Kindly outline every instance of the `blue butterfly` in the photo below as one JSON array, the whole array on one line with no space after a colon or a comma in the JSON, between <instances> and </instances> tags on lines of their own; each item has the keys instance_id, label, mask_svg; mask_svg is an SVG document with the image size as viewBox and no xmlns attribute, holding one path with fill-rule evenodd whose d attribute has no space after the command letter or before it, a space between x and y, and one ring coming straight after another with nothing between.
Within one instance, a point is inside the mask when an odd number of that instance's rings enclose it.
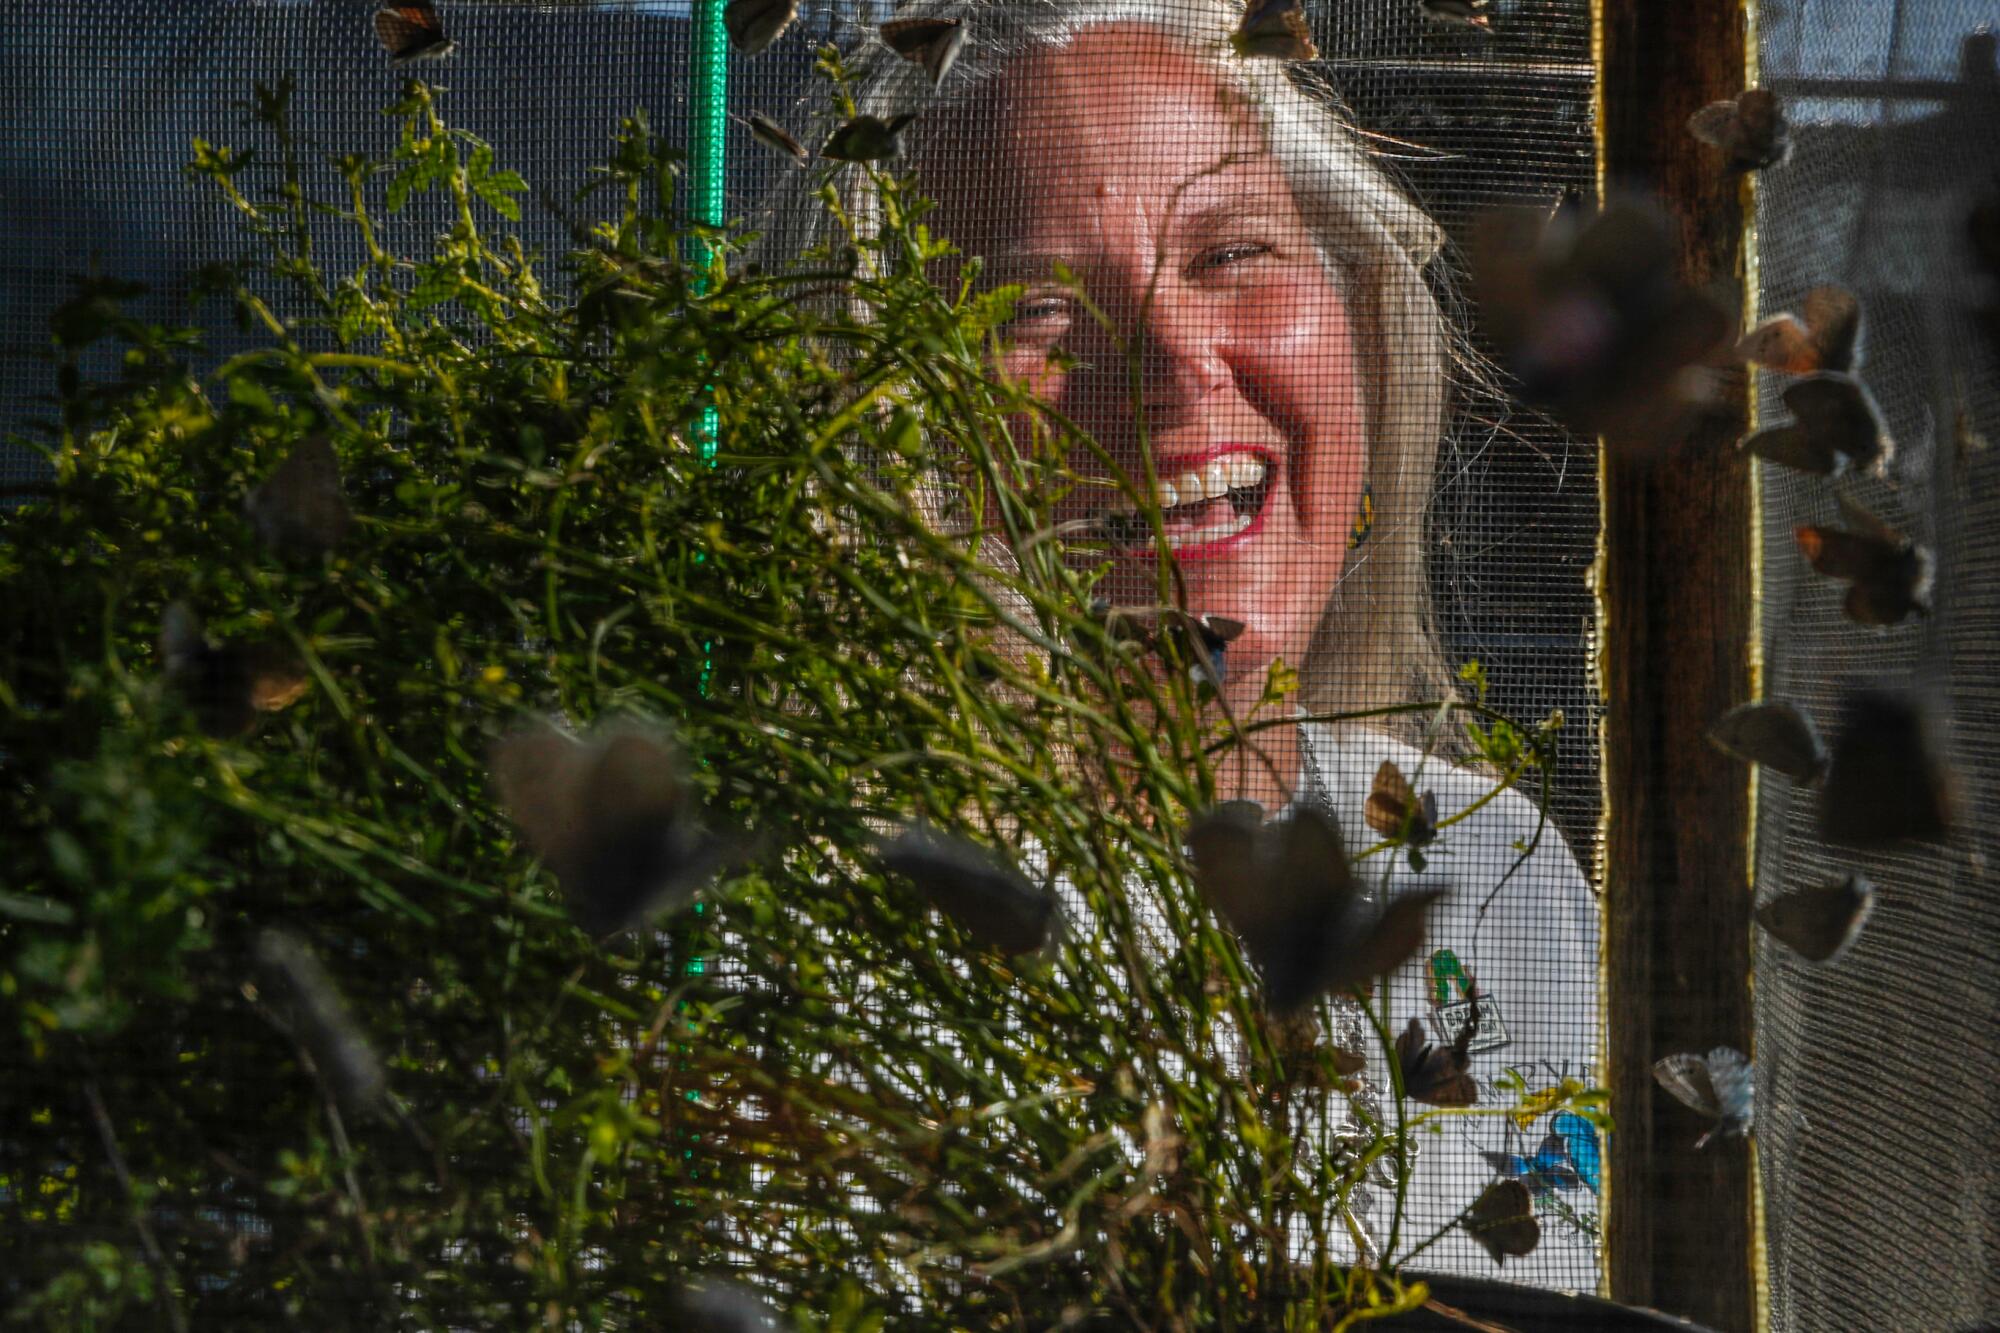
<instances>
[{"instance_id":1,"label":"blue butterfly","mask_svg":"<svg viewBox=\"0 0 2000 1333\"><path fill-rule=\"evenodd\" d=\"M1552 1128L1532 1158L1510 1153L1482 1152L1482 1157L1503 1176L1520 1179L1536 1196L1572 1191L1583 1185L1596 1194L1601 1182L1602 1162L1601 1149L1595 1128L1588 1120L1571 1112L1562 1112L1552 1119Z\"/></svg>"}]
</instances>

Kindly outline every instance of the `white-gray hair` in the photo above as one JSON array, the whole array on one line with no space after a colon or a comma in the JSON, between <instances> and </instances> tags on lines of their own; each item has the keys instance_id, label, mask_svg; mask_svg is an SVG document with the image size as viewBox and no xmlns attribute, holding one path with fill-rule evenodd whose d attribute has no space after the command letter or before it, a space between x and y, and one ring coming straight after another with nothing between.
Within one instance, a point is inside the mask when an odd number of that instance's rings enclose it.
<instances>
[{"instance_id":1,"label":"white-gray hair","mask_svg":"<svg viewBox=\"0 0 2000 1333\"><path fill-rule=\"evenodd\" d=\"M1083 29L1114 23L1150 27L1186 46L1258 114L1269 146L1344 293L1357 335L1356 360L1367 382L1367 483L1374 507L1373 525L1331 596L1301 672L1303 705L1316 712L1353 710L1442 698L1451 682L1433 627L1426 561L1426 516L1453 377L1453 338L1426 274L1441 245L1441 229L1378 167L1337 94L1296 65L1235 56L1229 39L1242 18L1241 0L917 0L898 6L896 18L959 18L969 33L958 60L936 90L923 69L889 50L872 32L848 57L857 111L882 117L924 111L902 134L904 156L923 158L929 131L940 136L963 133L964 120L935 113L961 105L1025 52L1066 46ZM779 263L830 237L828 210L810 190L797 188L766 219L761 255ZM867 172L849 167L835 178L844 211L862 233L881 224ZM1414 737L1423 720L1416 715L1387 721L1382 728Z\"/></svg>"}]
</instances>

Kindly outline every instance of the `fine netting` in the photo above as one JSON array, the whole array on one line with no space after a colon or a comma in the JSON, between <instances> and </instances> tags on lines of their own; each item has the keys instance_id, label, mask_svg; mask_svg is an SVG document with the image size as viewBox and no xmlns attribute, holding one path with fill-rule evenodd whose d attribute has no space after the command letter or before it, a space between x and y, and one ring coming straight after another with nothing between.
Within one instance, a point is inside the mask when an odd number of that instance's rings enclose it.
<instances>
[{"instance_id":1,"label":"fine netting","mask_svg":"<svg viewBox=\"0 0 2000 1333\"><path fill-rule=\"evenodd\" d=\"M841 48L859 111L915 114L896 160L938 204L924 223L984 262L978 282L1024 288L997 362L1103 448L1050 468L1077 567L1107 567L1097 592L1115 609L1166 604L1244 627L1228 644L1223 697L1247 718L1286 665L1300 682L1283 706L1322 719L1458 698L1530 725L1563 712L1551 785L1496 795L1455 717L1426 710L1353 721L1279 721L1257 735L1259 757L1223 764L1225 794L1329 808L1357 851L1375 839L1365 810L1385 760L1451 819L1415 866L1399 854L1377 890L1447 889L1423 948L1388 985L1388 1016L1448 1042L1483 996L1470 1064L1487 1109L1571 1081L1600 1083L1596 874L1599 809L1589 587L1599 517L1595 448L1510 402L1475 333L1460 250L1484 210L1590 192L1595 174L1587 3L1544 0L1481 31L1429 16L1415 0L1309 4L1317 60L1241 60L1227 44L1242 8L1219 0L996 0L935 6L816 4L760 56L727 55L720 218L744 218L764 236L736 263L778 270L820 244L816 265L868 270L845 244L879 222L869 175L857 165L832 175L829 192L856 233L828 221L821 163L800 167L752 134L752 114L773 117L815 150L843 118L814 62L820 42ZM0 36L11 96L4 131L5 349L0 378L7 427L41 415L54 373L39 349L69 274L96 271L149 284L137 308L174 320L194 269L248 247L231 207L181 178L194 139L276 152L238 104L289 75L311 197L342 197L328 154L391 152L399 129L379 112L403 86L368 28L369 4L113 0L40 5ZM635 108L668 143L693 143L697 114L695 27L686 4L455 4L445 12L457 53L423 72L452 121L489 142L530 187L516 229L527 249L560 256L606 202L572 198ZM1424 1142L1402 1237L1441 1235L1413 1264L1555 1287L1596 1288L1601 1147L1589 1122L1542 1113L1446 1118ZM1501 1270L1452 1220L1490 1182L1508 1177L1532 1186L1542 1243ZM877 23L936 10L973 29L941 88L881 44ZM435 194L380 222L384 248L419 252L450 216ZM363 265L362 241L330 220L313 225L329 272ZM713 1240L756 1269L755 1232L720 1219ZM1394 1191L1378 1191L1361 1223L1383 1245ZM37 475L23 452L0 455L0 481ZM221 326L210 345L224 355L257 336ZM691 208L702 154L691 153L681 206ZM864 1002L893 1008L897 998L860 985Z\"/></svg>"},{"instance_id":2,"label":"fine netting","mask_svg":"<svg viewBox=\"0 0 2000 1333\"><path fill-rule=\"evenodd\" d=\"M1761 83L1785 97L1794 146L1790 161L1757 177L1757 303L1764 315L1798 309L1810 288L1837 283L1861 298L1864 342L1857 373L1879 403L1897 450L1885 477L1828 479L1761 465L1765 694L1797 702L1831 740L1850 727L1861 688L1905 689L1921 702L1958 780L1956 830L1950 839L1863 851L1829 842L1815 792L1767 773L1759 784L1756 872L1759 900L1859 871L1876 886L1876 908L1852 949L1830 967L1813 967L1761 932L1756 951L1758 1118L1773 1329L1869 1327L1969 1327L2000 1309L2000 1198L1993 1169L2000 1020L2000 903L1990 883L1995 715L1990 675L1995 631L1994 441L2000 421L2000 279L1982 263L1970 229L1978 206L2000 189L2000 80L1988 4L1914 3L1767 8L1759 22ZM1861 628L1843 614L1844 585L1807 567L1793 527L1842 523L1838 497L1856 499L1936 555L1932 613L1887 629ZM1757 401L1764 424L1788 420L1785 374L1761 374Z\"/></svg>"}]
</instances>

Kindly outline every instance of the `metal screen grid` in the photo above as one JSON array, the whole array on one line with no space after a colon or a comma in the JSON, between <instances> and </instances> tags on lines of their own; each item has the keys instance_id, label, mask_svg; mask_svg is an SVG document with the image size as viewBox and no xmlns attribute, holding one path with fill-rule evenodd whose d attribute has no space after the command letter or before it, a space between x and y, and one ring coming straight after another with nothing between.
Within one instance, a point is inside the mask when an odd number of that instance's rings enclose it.
<instances>
[{"instance_id":1,"label":"metal screen grid","mask_svg":"<svg viewBox=\"0 0 2000 1333\"><path fill-rule=\"evenodd\" d=\"M1438 25L1404 0L1310 6L1323 58L1306 71L1313 95L1330 88L1361 129L1375 170L1443 229L1430 281L1458 360L1432 478L1401 505L1378 501L1357 553L1364 560L1400 533L1422 557L1378 595L1430 607L1445 670L1477 658L1493 681L1489 702L1530 723L1558 706L1566 715L1561 768L1542 848L1491 917L1448 939L1464 977L1478 977L1514 1034L1511 1045L1475 1057L1482 1085L1512 1067L1533 1087L1589 1073L1597 1058L1595 908L1588 887L1597 860L1596 703L1588 672L1597 500L1594 448L1511 406L1479 363L1456 245L1485 207L1590 190L1594 176L1587 5L1577 0L1515 5L1491 36ZM368 34L365 4L112 0L109 4L44 6L0 36L11 92L4 118L6 357L0 379L10 425L31 414L51 372L33 353L50 307L68 292L63 276L92 266L153 285L156 316L169 319L192 266L246 248L227 209L179 176L193 137L266 151L236 107L257 80L296 77L295 119L313 152L388 151L394 126L378 113L401 85ZM685 138L690 30L684 9L609 3L600 5L454 5L448 15L460 54L431 71L451 120L495 144L501 162L563 200L607 152L618 118L643 105L662 137ZM824 97L807 83L816 42L862 43L888 8L810 6L791 33L755 61L731 54L729 110L786 112ZM1321 787L1356 837L1368 780L1386 754L1463 806L1477 785L1436 761L1420 774L1408 751L1371 734L1304 741L1327 767ZM1579 1189L1544 1198L1545 1248L1501 1277L1588 1290L1597 1284L1592 1192ZM1494 1121L1434 1154L1452 1165L1422 1220L1443 1221L1494 1176L1479 1152L1534 1154L1547 1119L1522 1131ZM728 140L728 210L756 222L790 170L732 120ZM1532 824L1483 841L1444 839L1430 873L1474 905L1513 860L1509 845ZM1385 652L1346 662L1322 643L1301 666L1310 698L1342 676L1373 697L1406 698L1411 664ZM1457 984L1432 956L1393 986L1399 1023ZM522 233L552 256L569 244L563 224L529 201ZM1462 1235L1433 1249L1430 1262L1490 1276L1496 1270ZM409 253L442 221L414 207L383 240ZM1182 128L1141 122L1101 128L1136 143ZM340 227L328 226L334 270L362 262ZM1393 342L1405 312L1389 307L1376 333ZM334 198L338 179L320 165L316 192ZM1180 0L1160 7L1196 14L1216 6ZM0 462L15 477L28 465L16 455ZM1117 416L1108 391L1094 406Z\"/></svg>"},{"instance_id":2,"label":"metal screen grid","mask_svg":"<svg viewBox=\"0 0 2000 1333\"><path fill-rule=\"evenodd\" d=\"M1841 483L1841 488L1937 552L1935 613L1887 631L1862 630L1842 616L1839 584L1811 573L1793 540L1794 524L1839 522L1832 484L1761 464L1765 694L1797 701L1829 737L1838 736L1851 690L1872 684L1916 690L1936 708L1959 781L1958 830L1947 843L1857 854L1822 841L1816 795L1769 774L1760 781L1756 875L1759 899L1861 870L1877 888L1876 910L1854 948L1833 966L1815 969L1760 933L1755 957L1759 1125L1773 1329L1898 1328L1967 1327L2000 1309L2000 1204L1991 1151L2000 1138L2000 1051L1993 1039L2000 1026L2000 903L1990 881L1996 695L1991 680L2000 566L1993 544L1995 456L1978 445L2000 422L2000 347L1987 323L2000 292L1973 271L1965 224L1977 199L2000 179L2000 100L1987 5L1913 1L1860 8L1826 4L1760 6L1761 81L1787 98L1796 146L1790 162L1759 175L1757 223L1760 311L1796 310L1805 290L1829 281L1851 288L1865 304L1863 379L1880 403L1899 452L1890 483ZM1787 376L1760 375L1759 408L1766 425L1789 417L1779 398Z\"/></svg>"}]
</instances>

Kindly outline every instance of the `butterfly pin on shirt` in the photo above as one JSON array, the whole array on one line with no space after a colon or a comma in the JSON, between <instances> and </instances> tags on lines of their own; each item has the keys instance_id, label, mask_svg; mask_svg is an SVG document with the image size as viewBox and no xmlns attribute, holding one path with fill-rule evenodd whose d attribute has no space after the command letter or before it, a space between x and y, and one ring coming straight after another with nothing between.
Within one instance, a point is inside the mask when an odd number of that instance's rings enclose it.
<instances>
[{"instance_id":1,"label":"butterfly pin on shirt","mask_svg":"<svg viewBox=\"0 0 2000 1333\"><path fill-rule=\"evenodd\" d=\"M1553 1117L1549 1131L1533 1156L1485 1151L1480 1155L1506 1178L1519 1180L1537 1197L1586 1187L1593 1195L1599 1191L1602 1173L1602 1152L1595 1125L1575 1112L1562 1112Z\"/></svg>"}]
</instances>

